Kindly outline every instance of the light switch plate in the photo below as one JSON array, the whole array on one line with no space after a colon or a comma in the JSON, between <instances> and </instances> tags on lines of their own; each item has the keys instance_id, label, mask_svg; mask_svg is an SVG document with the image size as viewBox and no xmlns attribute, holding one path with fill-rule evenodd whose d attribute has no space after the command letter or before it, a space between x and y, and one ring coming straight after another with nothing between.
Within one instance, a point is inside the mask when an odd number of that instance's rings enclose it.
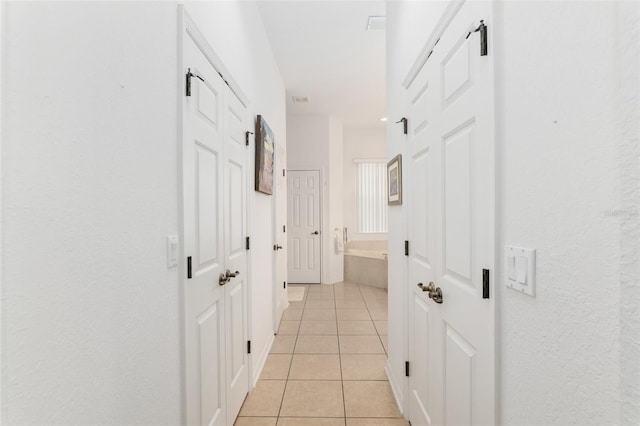
<instances>
[{"instance_id":1,"label":"light switch plate","mask_svg":"<svg viewBox=\"0 0 640 426\"><path fill-rule=\"evenodd\" d=\"M505 285L510 288L529 295L535 298L535 266L536 250L532 249L512 246L505 246Z\"/></svg>"},{"instance_id":2,"label":"light switch plate","mask_svg":"<svg viewBox=\"0 0 640 426\"><path fill-rule=\"evenodd\" d=\"M178 265L178 235L167 235L167 268L172 268Z\"/></svg>"}]
</instances>

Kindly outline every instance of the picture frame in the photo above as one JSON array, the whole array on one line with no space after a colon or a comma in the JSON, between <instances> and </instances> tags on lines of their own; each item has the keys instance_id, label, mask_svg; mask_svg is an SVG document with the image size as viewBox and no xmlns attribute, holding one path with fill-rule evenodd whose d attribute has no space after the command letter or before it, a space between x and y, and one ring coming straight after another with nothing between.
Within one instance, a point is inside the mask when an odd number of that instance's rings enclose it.
<instances>
[{"instance_id":1,"label":"picture frame","mask_svg":"<svg viewBox=\"0 0 640 426\"><path fill-rule=\"evenodd\" d=\"M259 114L256 121L255 138L255 190L268 195L273 195L273 174L274 160L275 142L273 132L263 117Z\"/></svg>"},{"instance_id":2,"label":"picture frame","mask_svg":"<svg viewBox=\"0 0 640 426\"><path fill-rule=\"evenodd\" d=\"M400 154L387 163L387 193L388 197L387 202L388 205L402 205L402 155Z\"/></svg>"}]
</instances>

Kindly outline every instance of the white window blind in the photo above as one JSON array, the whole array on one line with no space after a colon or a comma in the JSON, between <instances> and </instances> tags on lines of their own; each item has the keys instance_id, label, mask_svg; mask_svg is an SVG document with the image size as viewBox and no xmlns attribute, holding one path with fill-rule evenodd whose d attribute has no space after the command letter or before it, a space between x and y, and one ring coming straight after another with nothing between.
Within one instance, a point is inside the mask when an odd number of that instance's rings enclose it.
<instances>
[{"instance_id":1,"label":"white window blind","mask_svg":"<svg viewBox=\"0 0 640 426\"><path fill-rule=\"evenodd\" d=\"M387 173L386 162L383 160L355 160L356 166L356 170L358 225L358 233L387 233L387 214L386 183Z\"/></svg>"}]
</instances>

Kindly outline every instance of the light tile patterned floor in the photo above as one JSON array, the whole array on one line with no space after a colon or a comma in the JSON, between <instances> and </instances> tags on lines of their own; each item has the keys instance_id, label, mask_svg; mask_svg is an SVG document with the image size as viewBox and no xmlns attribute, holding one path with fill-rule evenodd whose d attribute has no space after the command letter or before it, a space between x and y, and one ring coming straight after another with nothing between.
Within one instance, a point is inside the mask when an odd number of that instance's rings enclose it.
<instances>
[{"instance_id":1,"label":"light tile patterned floor","mask_svg":"<svg viewBox=\"0 0 640 426\"><path fill-rule=\"evenodd\" d=\"M344 282L333 285L289 285L305 287L305 298L299 302L292 302L284 314L276 337L257 386L247 397L235 425L242 426L407 426L398 409L385 373L387 334L387 292L381 289Z\"/></svg>"}]
</instances>

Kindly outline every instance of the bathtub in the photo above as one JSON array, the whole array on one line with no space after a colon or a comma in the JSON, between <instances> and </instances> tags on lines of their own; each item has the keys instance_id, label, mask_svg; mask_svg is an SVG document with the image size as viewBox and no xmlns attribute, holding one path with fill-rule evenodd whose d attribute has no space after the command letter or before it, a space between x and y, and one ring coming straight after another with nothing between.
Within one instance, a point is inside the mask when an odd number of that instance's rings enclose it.
<instances>
[{"instance_id":1,"label":"bathtub","mask_svg":"<svg viewBox=\"0 0 640 426\"><path fill-rule=\"evenodd\" d=\"M387 264L387 241L352 241L346 244L344 255L344 280L348 281L380 288L387 288L388 267Z\"/></svg>"}]
</instances>

